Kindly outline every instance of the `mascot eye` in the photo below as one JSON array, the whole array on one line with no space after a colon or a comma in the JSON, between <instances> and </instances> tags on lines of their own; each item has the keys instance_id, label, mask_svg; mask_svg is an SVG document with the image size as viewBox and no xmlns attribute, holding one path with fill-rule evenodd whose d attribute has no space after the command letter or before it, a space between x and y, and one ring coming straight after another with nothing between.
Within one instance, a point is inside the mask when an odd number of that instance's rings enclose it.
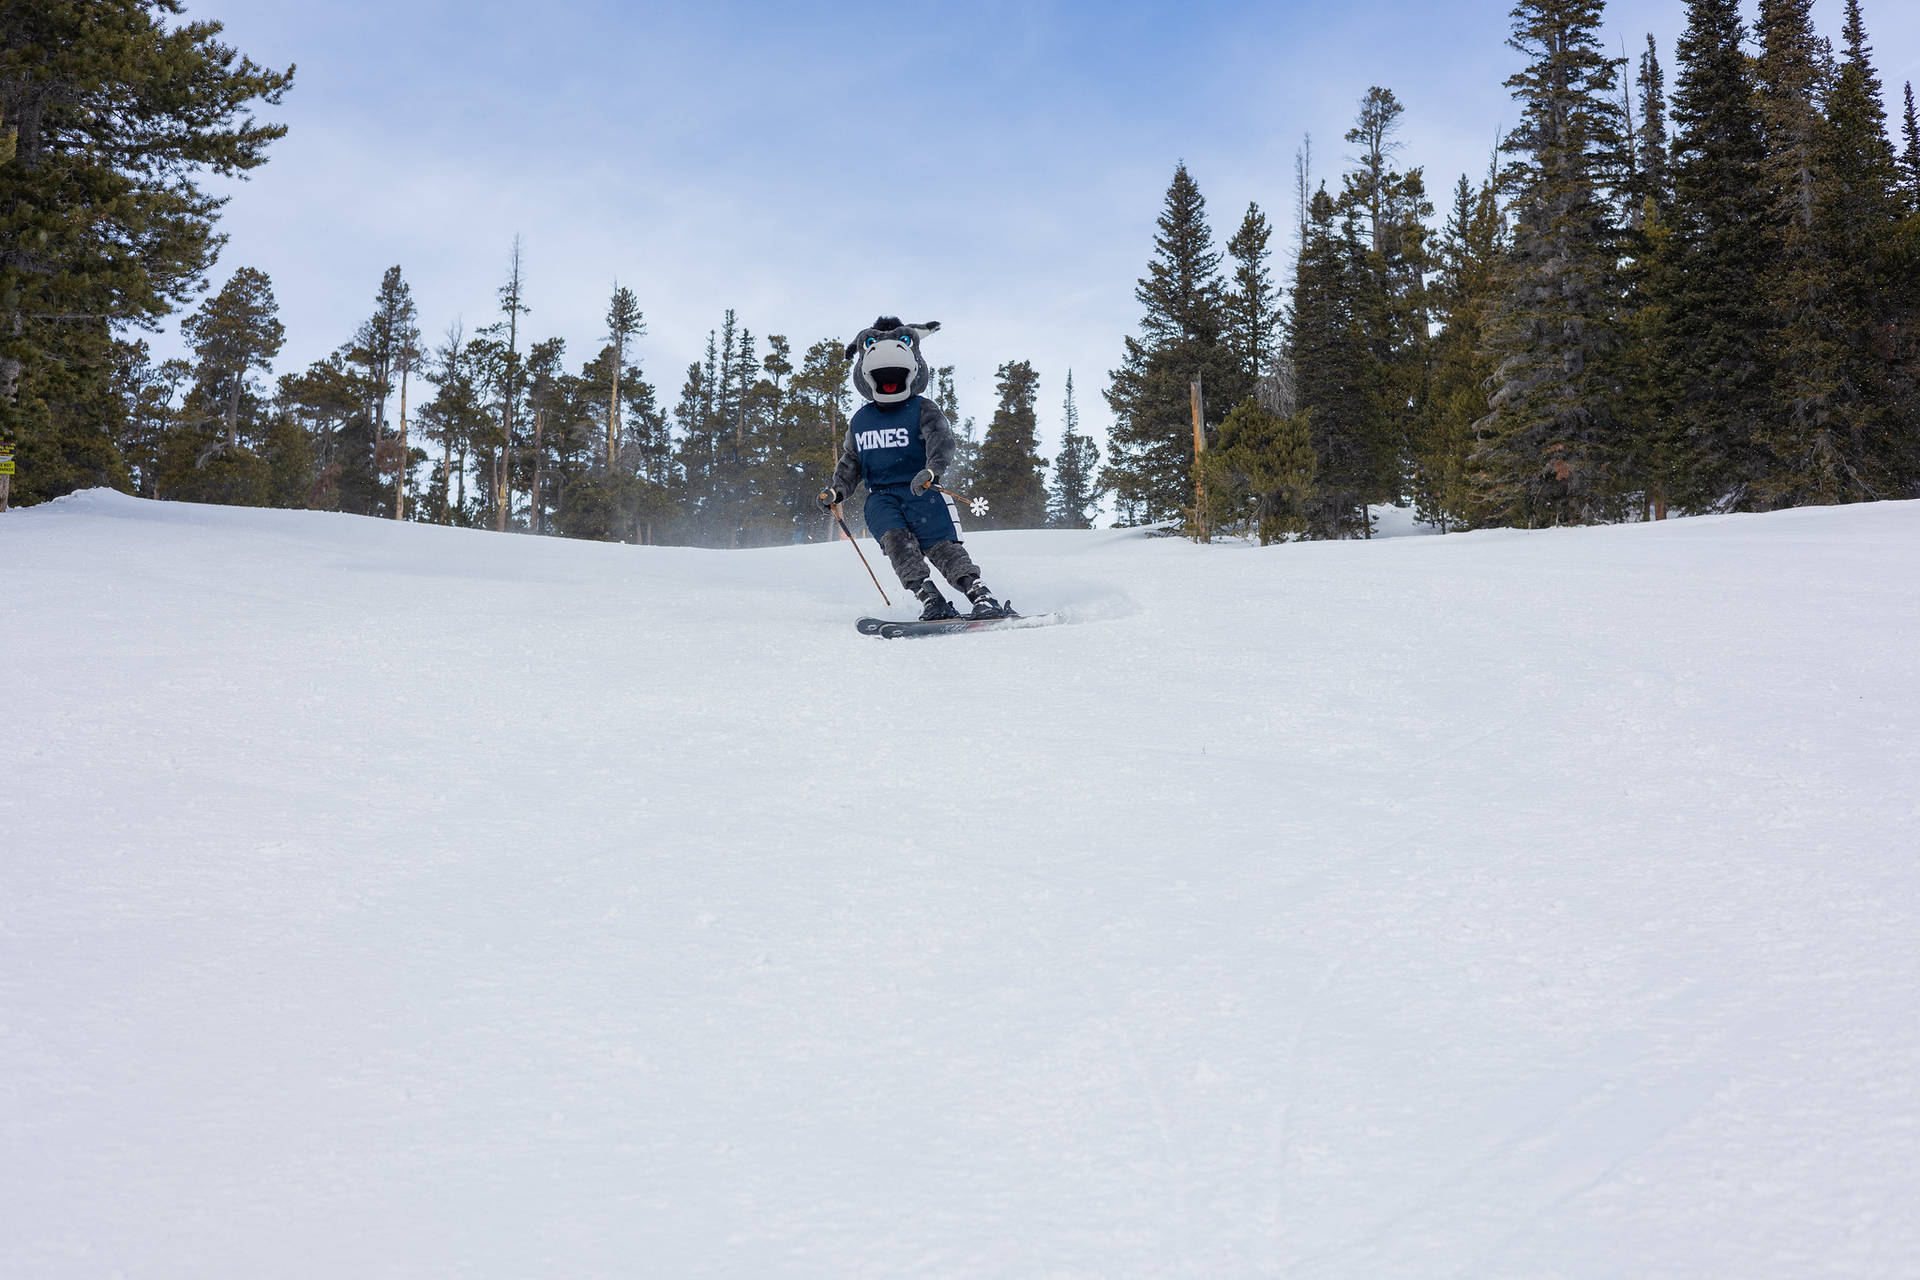
<instances>
[{"instance_id":1,"label":"mascot eye","mask_svg":"<svg viewBox=\"0 0 1920 1280\"><path fill-rule=\"evenodd\" d=\"M866 340L864 344L866 348L870 349L877 343L878 339L870 336Z\"/></svg>"}]
</instances>

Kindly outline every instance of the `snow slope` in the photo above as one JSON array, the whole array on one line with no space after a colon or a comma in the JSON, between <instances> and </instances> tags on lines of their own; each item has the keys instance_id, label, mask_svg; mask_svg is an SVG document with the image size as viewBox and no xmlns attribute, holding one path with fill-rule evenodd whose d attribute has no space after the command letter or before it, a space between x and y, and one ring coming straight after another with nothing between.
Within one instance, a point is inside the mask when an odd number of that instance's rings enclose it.
<instances>
[{"instance_id":1,"label":"snow slope","mask_svg":"<svg viewBox=\"0 0 1920 1280\"><path fill-rule=\"evenodd\" d=\"M1920 503L1591 529L1251 549L1100 532L985 535L970 540L992 583L1023 607L1065 606L1081 625L919 642L863 639L848 624L876 601L843 545L728 553L568 543L297 513L160 505L97 491L0 518L3 826L0 866L0 1274L9 1277L1901 1277L1920 1269Z\"/></svg>"}]
</instances>

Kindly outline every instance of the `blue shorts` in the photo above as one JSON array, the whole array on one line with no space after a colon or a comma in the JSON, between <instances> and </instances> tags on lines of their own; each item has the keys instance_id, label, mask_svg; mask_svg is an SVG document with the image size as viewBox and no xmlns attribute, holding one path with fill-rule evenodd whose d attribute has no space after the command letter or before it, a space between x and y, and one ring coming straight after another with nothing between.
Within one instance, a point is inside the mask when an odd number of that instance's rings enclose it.
<instances>
[{"instance_id":1,"label":"blue shorts","mask_svg":"<svg viewBox=\"0 0 1920 1280\"><path fill-rule=\"evenodd\" d=\"M876 539L889 530L906 529L911 531L923 549L945 541L958 541L960 536L959 521L951 499L939 490L930 488L923 495L915 496L905 486L889 486L870 490L863 509L867 528Z\"/></svg>"}]
</instances>

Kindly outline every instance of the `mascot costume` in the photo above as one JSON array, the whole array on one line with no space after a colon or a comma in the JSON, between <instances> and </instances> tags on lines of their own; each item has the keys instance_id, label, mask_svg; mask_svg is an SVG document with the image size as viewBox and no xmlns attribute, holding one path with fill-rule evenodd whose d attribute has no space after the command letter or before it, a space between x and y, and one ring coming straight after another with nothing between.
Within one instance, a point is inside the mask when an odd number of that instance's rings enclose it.
<instances>
[{"instance_id":1,"label":"mascot costume","mask_svg":"<svg viewBox=\"0 0 1920 1280\"><path fill-rule=\"evenodd\" d=\"M940 410L924 396L931 374L920 343L939 328L939 324L904 325L896 317L882 316L846 347L854 387L867 403L853 415L829 489L818 495L821 506L829 511L847 499L863 479L870 490L864 506L865 521L901 581L923 603L923 622L961 617L930 576L928 561L971 602L973 618L997 618L1008 613L980 580L980 572L962 544L955 504L937 485L953 455L956 438Z\"/></svg>"}]
</instances>

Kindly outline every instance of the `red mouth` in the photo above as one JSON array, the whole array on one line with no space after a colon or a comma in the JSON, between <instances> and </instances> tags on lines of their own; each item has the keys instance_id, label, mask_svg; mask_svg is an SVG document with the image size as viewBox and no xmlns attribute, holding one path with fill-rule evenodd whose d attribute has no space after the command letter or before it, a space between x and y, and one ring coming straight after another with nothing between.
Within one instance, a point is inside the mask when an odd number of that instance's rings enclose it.
<instances>
[{"instance_id":1,"label":"red mouth","mask_svg":"<svg viewBox=\"0 0 1920 1280\"><path fill-rule=\"evenodd\" d=\"M882 394L896 394L900 389L901 384L897 382L882 382L878 384L879 389Z\"/></svg>"}]
</instances>

